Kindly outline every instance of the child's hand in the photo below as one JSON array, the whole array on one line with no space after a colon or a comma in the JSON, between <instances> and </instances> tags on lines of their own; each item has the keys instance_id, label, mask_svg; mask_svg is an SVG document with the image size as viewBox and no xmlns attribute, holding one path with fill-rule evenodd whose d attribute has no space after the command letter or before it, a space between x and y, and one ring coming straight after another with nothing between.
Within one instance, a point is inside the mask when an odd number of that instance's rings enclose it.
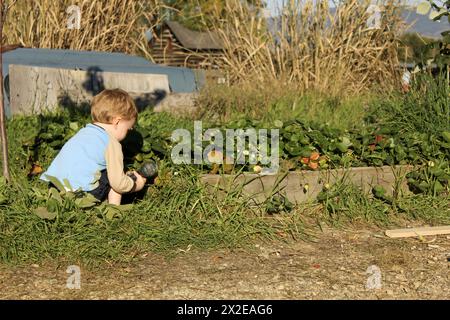
<instances>
[{"instance_id":1,"label":"child's hand","mask_svg":"<svg viewBox=\"0 0 450 320\"><path fill-rule=\"evenodd\" d=\"M136 177L137 178L135 182L136 185L134 191L139 191L143 189L146 182L146 178L142 177L140 174L135 171L132 171L132 172Z\"/></svg>"}]
</instances>

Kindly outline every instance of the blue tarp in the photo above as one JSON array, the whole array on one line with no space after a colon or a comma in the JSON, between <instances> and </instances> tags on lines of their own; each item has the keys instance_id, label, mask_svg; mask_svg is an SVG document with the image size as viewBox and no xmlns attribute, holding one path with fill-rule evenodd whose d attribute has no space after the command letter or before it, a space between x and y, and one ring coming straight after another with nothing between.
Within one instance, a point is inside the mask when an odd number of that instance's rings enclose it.
<instances>
[{"instance_id":1,"label":"blue tarp","mask_svg":"<svg viewBox=\"0 0 450 320\"><path fill-rule=\"evenodd\" d=\"M141 57L132 56L121 53L112 53L104 52L44 49L19 48L3 54L3 75L5 80L9 73L9 65L11 64L57 68L83 70L94 69L100 71L115 72L154 74L166 74L169 80L169 84L171 92L182 93L186 93L198 91L204 79L197 79L193 70L187 68L171 67L155 64ZM5 105L6 113L9 114L9 103L5 100Z\"/></svg>"}]
</instances>

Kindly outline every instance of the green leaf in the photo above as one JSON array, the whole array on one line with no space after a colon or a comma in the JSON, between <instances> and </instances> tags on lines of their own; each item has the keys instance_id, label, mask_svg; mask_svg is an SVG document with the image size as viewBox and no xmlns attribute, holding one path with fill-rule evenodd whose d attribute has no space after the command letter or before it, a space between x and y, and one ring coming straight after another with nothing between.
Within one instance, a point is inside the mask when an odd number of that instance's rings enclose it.
<instances>
[{"instance_id":1,"label":"green leaf","mask_svg":"<svg viewBox=\"0 0 450 320\"><path fill-rule=\"evenodd\" d=\"M55 177L49 175L45 175L45 176L60 192L65 193L66 191L66 190L61 182Z\"/></svg>"},{"instance_id":2,"label":"green leaf","mask_svg":"<svg viewBox=\"0 0 450 320\"><path fill-rule=\"evenodd\" d=\"M435 181L433 185L434 192L435 194L439 194L441 192L445 190L441 183L439 181Z\"/></svg>"},{"instance_id":3,"label":"green leaf","mask_svg":"<svg viewBox=\"0 0 450 320\"><path fill-rule=\"evenodd\" d=\"M52 212L49 212L47 208L45 207L39 207L35 209L34 213L38 216L43 219L50 220L52 220L56 218L57 214Z\"/></svg>"},{"instance_id":4,"label":"green leaf","mask_svg":"<svg viewBox=\"0 0 450 320\"><path fill-rule=\"evenodd\" d=\"M136 161L141 162L143 161L143 155L140 153L136 155L135 158Z\"/></svg>"},{"instance_id":5,"label":"green leaf","mask_svg":"<svg viewBox=\"0 0 450 320\"><path fill-rule=\"evenodd\" d=\"M74 131L78 131L79 127L78 122L70 122L69 125L70 129Z\"/></svg>"},{"instance_id":6,"label":"green leaf","mask_svg":"<svg viewBox=\"0 0 450 320\"><path fill-rule=\"evenodd\" d=\"M163 146L161 141L158 141L156 142L151 145L151 149L162 154L165 154L166 151Z\"/></svg>"},{"instance_id":7,"label":"green leaf","mask_svg":"<svg viewBox=\"0 0 450 320\"><path fill-rule=\"evenodd\" d=\"M72 200L75 199L76 196L74 192L68 192L65 194L65 198Z\"/></svg>"},{"instance_id":8,"label":"green leaf","mask_svg":"<svg viewBox=\"0 0 450 320\"><path fill-rule=\"evenodd\" d=\"M6 186L7 182L4 176L0 176L0 187L4 188Z\"/></svg>"},{"instance_id":9,"label":"green leaf","mask_svg":"<svg viewBox=\"0 0 450 320\"><path fill-rule=\"evenodd\" d=\"M285 145L285 149L289 154L291 156L296 157L294 156L299 156L301 152L301 148L300 147L297 143L293 142L290 142Z\"/></svg>"},{"instance_id":10,"label":"green leaf","mask_svg":"<svg viewBox=\"0 0 450 320\"><path fill-rule=\"evenodd\" d=\"M417 5L416 12L421 15L425 15L429 12L431 8L431 4L428 2L423 2Z\"/></svg>"},{"instance_id":11,"label":"green leaf","mask_svg":"<svg viewBox=\"0 0 450 320\"><path fill-rule=\"evenodd\" d=\"M141 149L142 152L147 153L151 151L152 151L152 147L151 143L147 140L146 139L143 143L143 145Z\"/></svg>"},{"instance_id":12,"label":"green leaf","mask_svg":"<svg viewBox=\"0 0 450 320\"><path fill-rule=\"evenodd\" d=\"M87 208L95 206L99 201L99 200L95 198L92 194L88 193L86 193L86 194L84 197L76 199L75 202L76 205L81 208Z\"/></svg>"},{"instance_id":13,"label":"green leaf","mask_svg":"<svg viewBox=\"0 0 450 320\"><path fill-rule=\"evenodd\" d=\"M444 33L441 33L443 37L443 42L449 44L450 42L450 32L446 33L442 32Z\"/></svg>"},{"instance_id":14,"label":"green leaf","mask_svg":"<svg viewBox=\"0 0 450 320\"><path fill-rule=\"evenodd\" d=\"M392 204L393 200L392 197L388 196L386 193L386 191L383 186L379 185L375 185L372 190L374 197L385 202Z\"/></svg>"},{"instance_id":15,"label":"green leaf","mask_svg":"<svg viewBox=\"0 0 450 320\"><path fill-rule=\"evenodd\" d=\"M54 199L60 204L62 204L63 200L60 194L57 190L58 189L52 188L50 188L49 192L52 199Z\"/></svg>"},{"instance_id":16,"label":"green leaf","mask_svg":"<svg viewBox=\"0 0 450 320\"><path fill-rule=\"evenodd\" d=\"M374 186L372 190L374 194L374 195L378 196L382 196L386 194L386 191L384 187L380 185L375 185L377 186Z\"/></svg>"},{"instance_id":17,"label":"green leaf","mask_svg":"<svg viewBox=\"0 0 450 320\"><path fill-rule=\"evenodd\" d=\"M0 205L2 205L8 203L8 198L1 194L0 195Z\"/></svg>"},{"instance_id":18,"label":"green leaf","mask_svg":"<svg viewBox=\"0 0 450 320\"><path fill-rule=\"evenodd\" d=\"M141 134L143 139L147 138L148 136L149 138L150 133L149 131L143 128L139 128L137 131Z\"/></svg>"},{"instance_id":19,"label":"green leaf","mask_svg":"<svg viewBox=\"0 0 450 320\"><path fill-rule=\"evenodd\" d=\"M49 212L58 212L60 205L60 203L55 199L51 198L47 200L47 204L46 207Z\"/></svg>"},{"instance_id":20,"label":"green leaf","mask_svg":"<svg viewBox=\"0 0 450 320\"><path fill-rule=\"evenodd\" d=\"M35 199L39 200L43 200L47 199L47 194L44 195L38 188L32 187L31 190L32 192L32 196L36 198Z\"/></svg>"},{"instance_id":21,"label":"green leaf","mask_svg":"<svg viewBox=\"0 0 450 320\"><path fill-rule=\"evenodd\" d=\"M69 181L65 178L64 177L63 182L65 187L71 191L74 191Z\"/></svg>"},{"instance_id":22,"label":"green leaf","mask_svg":"<svg viewBox=\"0 0 450 320\"><path fill-rule=\"evenodd\" d=\"M391 149L396 147L396 145L393 138L389 138L388 143L389 141L389 148L391 148Z\"/></svg>"},{"instance_id":23,"label":"green leaf","mask_svg":"<svg viewBox=\"0 0 450 320\"><path fill-rule=\"evenodd\" d=\"M279 120L275 120L274 122L274 126L277 128L282 128L283 126L283 122Z\"/></svg>"},{"instance_id":24,"label":"green leaf","mask_svg":"<svg viewBox=\"0 0 450 320\"><path fill-rule=\"evenodd\" d=\"M432 20L439 20L447 11L443 8L438 11L432 10L430 13L429 18Z\"/></svg>"},{"instance_id":25,"label":"green leaf","mask_svg":"<svg viewBox=\"0 0 450 320\"><path fill-rule=\"evenodd\" d=\"M348 147L345 143L339 142L341 143L336 143L335 145L338 149L340 152L344 153L348 151Z\"/></svg>"},{"instance_id":26,"label":"green leaf","mask_svg":"<svg viewBox=\"0 0 450 320\"><path fill-rule=\"evenodd\" d=\"M429 170L431 174L438 178L444 175L444 173L445 173L443 169L436 167L434 167Z\"/></svg>"},{"instance_id":27,"label":"green leaf","mask_svg":"<svg viewBox=\"0 0 450 320\"><path fill-rule=\"evenodd\" d=\"M312 152L313 151L308 148L303 148L300 150L300 154L298 154L302 157L309 158L311 156Z\"/></svg>"},{"instance_id":28,"label":"green leaf","mask_svg":"<svg viewBox=\"0 0 450 320\"><path fill-rule=\"evenodd\" d=\"M117 212L110 208L105 209L106 211L106 215L105 215L107 220L112 220L116 214Z\"/></svg>"},{"instance_id":29,"label":"green leaf","mask_svg":"<svg viewBox=\"0 0 450 320\"><path fill-rule=\"evenodd\" d=\"M301 128L296 124L291 124L287 126L283 129L287 132L292 133L296 133L301 131Z\"/></svg>"},{"instance_id":30,"label":"green leaf","mask_svg":"<svg viewBox=\"0 0 450 320\"><path fill-rule=\"evenodd\" d=\"M444 131L442 134L442 136L446 142L450 143L450 132L448 131Z\"/></svg>"},{"instance_id":31,"label":"green leaf","mask_svg":"<svg viewBox=\"0 0 450 320\"><path fill-rule=\"evenodd\" d=\"M429 184L425 181L421 181L418 186L418 187L422 192L426 192L428 190L429 186Z\"/></svg>"},{"instance_id":32,"label":"green leaf","mask_svg":"<svg viewBox=\"0 0 450 320\"><path fill-rule=\"evenodd\" d=\"M114 208L118 209L119 211L124 212L132 210L134 206L132 205L134 204L128 204L124 205L114 205Z\"/></svg>"},{"instance_id":33,"label":"green leaf","mask_svg":"<svg viewBox=\"0 0 450 320\"><path fill-rule=\"evenodd\" d=\"M51 147L57 147L62 145L63 143L63 141L61 140L55 140L47 144Z\"/></svg>"},{"instance_id":34,"label":"green leaf","mask_svg":"<svg viewBox=\"0 0 450 320\"><path fill-rule=\"evenodd\" d=\"M352 144L349 138L347 137L342 137L341 139L343 144L347 146L348 147L352 146Z\"/></svg>"},{"instance_id":35,"label":"green leaf","mask_svg":"<svg viewBox=\"0 0 450 320\"><path fill-rule=\"evenodd\" d=\"M49 140L53 138L53 135L50 133L44 132L40 134L39 137L44 140Z\"/></svg>"},{"instance_id":36,"label":"green leaf","mask_svg":"<svg viewBox=\"0 0 450 320\"><path fill-rule=\"evenodd\" d=\"M110 205L108 204L104 206L103 211L107 220L111 220L115 218L120 218L122 217L121 212L132 209L132 205Z\"/></svg>"}]
</instances>

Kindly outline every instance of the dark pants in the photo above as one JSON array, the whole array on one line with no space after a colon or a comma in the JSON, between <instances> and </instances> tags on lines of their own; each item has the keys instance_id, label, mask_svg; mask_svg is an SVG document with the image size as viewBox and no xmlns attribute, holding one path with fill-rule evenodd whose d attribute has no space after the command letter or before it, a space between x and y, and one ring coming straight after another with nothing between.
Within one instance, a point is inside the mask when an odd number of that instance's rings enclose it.
<instances>
[{"instance_id":1,"label":"dark pants","mask_svg":"<svg viewBox=\"0 0 450 320\"><path fill-rule=\"evenodd\" d=\"M101 201L103 201L107 198L109 193L111 189L107 175L106 169L101 171L101 175L99 181L99 186L95 189L87 192L91 194L95 197L95 198Z\"/></svg>"}]
</instances>

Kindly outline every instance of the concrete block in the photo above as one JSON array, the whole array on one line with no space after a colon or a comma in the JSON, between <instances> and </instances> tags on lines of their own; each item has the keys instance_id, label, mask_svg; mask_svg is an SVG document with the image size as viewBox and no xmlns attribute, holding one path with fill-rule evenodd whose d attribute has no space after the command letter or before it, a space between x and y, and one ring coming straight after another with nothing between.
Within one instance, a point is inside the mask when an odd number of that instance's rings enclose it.
<instances>
[{"instance_id":1,"label":"concrete block","mask_svg":"<svg viewBox=\"0 0 450 320\"><path fill-rule=\"evenodd\" d=\"M178 115L182 114L187 116L193 114L197 109L195 103L196 98L198 97L198 93L169 93L166 97L156 104L153 110L156 112L166 112Z\"/></svg>"},{"instance_id":2,"label":"concrete block","mask_svg":"<svg viewBox=\"0 0 450 320\"><path fill-rule=\"evenodd\" d=\"M352 184L360 188L362 192L370 193L373 186L380 185L386 189L387 193L391 195L395 192L409 192L406 182L405 175L413 169L413 166L385 166L381 167L366 167L342 169L315 171L295 171L289 172L285 177L282 173L275 175L263 175L246 173L238 175L218 175L206 174L201 177L201 181L206 185L211 188L217 187L225 193L242 188L244 195L248 196L256 203L262 203L275 191L285 196L292 202L297 204L314 201L319 193L322 191L326 183L333 184L339 183ZM308 185L308 192L304 191L304 185Z\"/></svg>"},{"instance_id":3,"label":"concrete block","mask_svg":"<svg viewBox=\"0 0 450 320\"><path fill-rule=\"evenodd\" d=\"M53 110L58 106L89 105L93 96L105 89L120 88L130 93L141 109L149 105L155 105L164 99L170 92L168 75L158 74L126 73L116 72L105 72L95 68L91 68L87 71L19 65L10 65L10 101L12 114L29 114L40 113L46 110Z\"/></svg>"}]
</instances>

